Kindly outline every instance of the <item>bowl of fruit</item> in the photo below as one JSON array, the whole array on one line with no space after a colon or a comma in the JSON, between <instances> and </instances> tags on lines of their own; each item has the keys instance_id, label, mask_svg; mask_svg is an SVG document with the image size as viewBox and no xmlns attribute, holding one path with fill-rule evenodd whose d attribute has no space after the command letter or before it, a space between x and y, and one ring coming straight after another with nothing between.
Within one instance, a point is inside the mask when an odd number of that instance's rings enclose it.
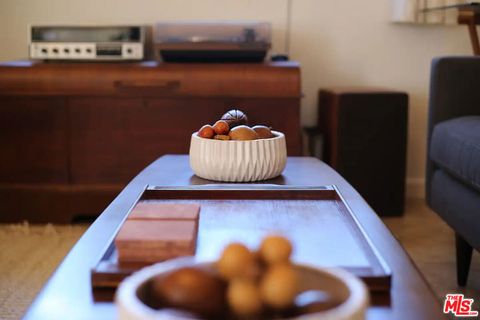
<instances>
[{"instance_id":1,"label":"bowl of fruit","mask_svg":"<svg viewBox=\"0 0 480 320\"><path fill-rule=\"evenodd\" d=\"M266 126L262 125L248 126L248 118L241 110L231 110L226 113L213 125L203 125L198 132L192 133L189 154L191 168L197 176L208 180L232 182L250 182L270 179L279 176L285 168L287 157L285 135Z\"/></svg>"},{"instance_id":2,"label":"bowl of fruit","mask_svg":"<svg viewBox=\"0 0 480 320\"><path fill-rule=\"evenodd\" d=\"M257 251L252 251L241 243L232 243L226 246L218 261L210 262L196 262L194 258L181 258L159 263L136 272L122 282L116 294L120 320L201 319L249 319L360 320L365 319L365 313L369 303L368 291L362 281L348 272L338 269L316 267L293 263L289 258L293 248L286 238L275 235L265 237Z\"/></svg>"}]
</instances>

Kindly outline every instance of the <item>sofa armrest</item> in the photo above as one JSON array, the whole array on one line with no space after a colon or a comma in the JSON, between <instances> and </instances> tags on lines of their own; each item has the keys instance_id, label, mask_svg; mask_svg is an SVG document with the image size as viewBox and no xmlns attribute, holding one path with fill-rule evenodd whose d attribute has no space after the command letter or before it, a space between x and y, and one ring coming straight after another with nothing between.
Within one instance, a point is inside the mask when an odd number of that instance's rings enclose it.
<instances>
[{"instance_id":1,"label":"sofa armrest","mask_svg":"<svg viewBox=\"0 0 480 320\"><path fill-rule=\"evenodd\" d=\"M431 70L430 96L429 103L429 134L436 123L453 118L468 115L480 115L480 57L444 57L434 59L432 63Z\"/></svg>"},{"instance_id":2,"label":"sofa armrest","mask_svg":"<svg viewBox=\"0 0 480 320\"><path fill-rule=\"evenodd\" d=\"M480 57L441 57L433 60L431 67L430 90L428 124L427 147L426 186L426 193L427 203L430 203L430 187L431 177L436 166L430 161L430 140L434 126L438 123L453 118L470 115L480 115Z\"/></svg>"}]
</instances>

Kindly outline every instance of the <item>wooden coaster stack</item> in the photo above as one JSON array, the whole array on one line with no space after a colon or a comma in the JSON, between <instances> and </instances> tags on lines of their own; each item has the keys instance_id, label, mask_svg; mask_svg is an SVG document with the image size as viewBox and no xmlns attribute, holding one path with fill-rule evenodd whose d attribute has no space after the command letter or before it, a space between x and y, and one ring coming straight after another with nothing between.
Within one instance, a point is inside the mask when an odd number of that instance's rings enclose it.
<instances>
[{"instance_id":1,"label":"wooden coaster stack","mask_svg":"<svg viewBox=\"0 0 480 320\"><path fill-rule=\"evenodd\" d=\"M193 255L195 254L199 215L200 207L195 204L184 204L162 203L150 201L141 201L132 210L116 237L115 242L118 253L118 260L120 264L150 264L181 256Z\"/></svg>"}]
</instances>

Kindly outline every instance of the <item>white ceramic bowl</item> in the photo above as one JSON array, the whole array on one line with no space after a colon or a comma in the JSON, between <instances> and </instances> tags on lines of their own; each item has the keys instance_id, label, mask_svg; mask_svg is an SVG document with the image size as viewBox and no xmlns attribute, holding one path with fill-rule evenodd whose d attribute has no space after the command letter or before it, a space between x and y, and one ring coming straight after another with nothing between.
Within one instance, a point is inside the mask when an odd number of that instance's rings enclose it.
<instances>
[{"instance_id":1,"label":"white ceramic bowl","mask_svg":"<svg viewBox=\"0 0 480 320\"><path fill-rule=\"evenodd\" d=\"M211 139L207 139L198 137L196 132L192 134L190 146L190 165L195 174L200 177L208 180L232 182L250 182L270 179L279 176L284 169L287 161L286 143L284 134L276 131L272 131L275 137L267 139L262 139L247 141L226 141Z\"/></svg>"},{"instance_id":2,"label":"white ceramic bowl","mask_svg":"<svg viewBox=\"0 0 480 320\"><path fill-rule=\"evenodd\" d=\"M293 319L300 320L364 320L369 303L369 297L367 289L363 282L353 275L343 270L330 268L326 269L302 265L294 265L300 277L300 291L315 290L321 290L328 294L333 300L337 302L336 307L319 312L304 314ZM172 310L156 310L149 307L141 301L140 297L144 294L149 280L156 276L166 275L176 268L195 265L200 268L213 269L213 263L195 263L192 258L180 258L146 267L127 278L120 284L115 297L119 313L119 320L191 320L195 318L172 313Z\"/></svg>"}]
</instances>

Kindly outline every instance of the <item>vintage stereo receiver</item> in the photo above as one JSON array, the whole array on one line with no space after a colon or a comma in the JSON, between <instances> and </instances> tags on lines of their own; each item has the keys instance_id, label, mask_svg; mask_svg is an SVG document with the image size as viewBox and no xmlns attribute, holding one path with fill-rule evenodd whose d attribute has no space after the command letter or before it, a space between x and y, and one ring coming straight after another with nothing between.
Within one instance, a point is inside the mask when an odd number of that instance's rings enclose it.
<instances>
[{"instance_id":1,"label":"vintage stereo receiver","mask_svg":"<svg viewBox=\"0 0 480 320\"><path fill-rule=\"evenodd\" d=\"M31 59L52 60L131 60L141 60L147 57L148 44L151 40L150 27L144 26L32 26L31 29L29 50Z\"/></svg>"}]
</instances>

